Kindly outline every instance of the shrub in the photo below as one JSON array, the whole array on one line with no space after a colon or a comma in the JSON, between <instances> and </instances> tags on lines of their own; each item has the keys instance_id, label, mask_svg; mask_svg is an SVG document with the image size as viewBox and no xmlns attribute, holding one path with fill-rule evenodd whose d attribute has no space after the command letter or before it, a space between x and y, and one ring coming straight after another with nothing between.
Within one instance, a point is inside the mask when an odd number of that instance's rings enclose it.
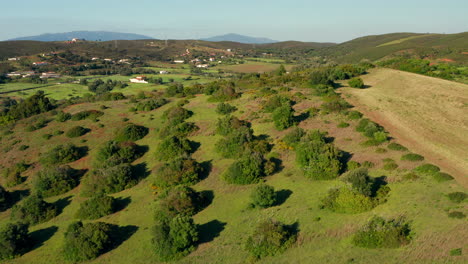
<instances>
[{"instance_id":1,"label":"shrub","mask_svg":"<svg viewBox=\"0 0 468 264\"><path fill-rule=\"evenodd\" d=\"M101 111L95 110L86 110L77 113L72 116L71 119L73 121L77 121L86 119L95 120L99 117L105 114Z\"/></svg>"},{"instance_id":2,"label":"shrub","mask_svg":"<svg viewBox=\"0 0 468 264\"><path fill-rule=\"evenodd\" d=\"M111 140L107 142L100 148L98 150L96 157L96 162L95 167L110 167L124 163L130 163L141 157L142 154L138 147L139 146L132 142L119 142Z\"/></svg>"},{"instance_id":3,"label":"shrub","mask_svg":"<svg viewBox=\"0 0 468 264\"><path fill-rule=\"evenodd\" d=\"M151 111L160 107L168 103L168 102L166 99L162 98L158 98L156 99L151 99L144 101L138 103L135 108L136 108L137 111Z\"/></svg>"},{"instance_id":4,"label":"shrub","mask_svg":"<svg viewBox=\"0 0 468 264\"><path fill-rule=\"evenodd\" d=\"M440 171L440 168L434 165L430 164L424 164L415 168L414 171L421 174L427 174L431 175Z\"/></svg>"},{"instance_id":5,"label":"shrub","mask_svg":"<svg viewBox=\"0 0 468 264\"><path fill-rule=\"evenodd\" d=\"M5 260L12 259L24 253L31 248L31 239L28 233L28 225L23 223L9 223L3 227L0 231L0 260Z\"/></svg>"},{"instance_id":6,"label":"shrub","mask_svg":"<svg viewBox=\"0 0 468 264\"><path fill-rule=\"evenodd\" d=\"M356 233L353 237L353 243L357 246L367 248L396 248L409 243L411 239L410 234L410 228L408 223L402 218L387 220L380 217L374 216L371 220Z\"/></svg>"},{"instance_id":7,"label":"shrub","mask_svg":"<svg viewBox=\"0 0 468 264\"><path fill-rule=\"evenodd\" d=\"M220 101L218 102L234 100L242 95L236 91L234 82L226 82L224 85L220 86L217 90L212 93L212 97L208 100L213 101Z\"/></svg>"},{"instance_id":8,"label":"shrub","mask_svg":"<svg viewBox=\"0 0 468 264\"><path fill-rule=\"evenodd\" d=\"M388 171L392 171L398 168L399 167L398 164L397 164L393 162L387 162L389 163L385 163L383 167L383 169Z\"/></svg>"},{"instance_id":9,"label":"shrub","mask_svg":"<svg viewBox=\"0 0 468 264\"><path fill-rule=\"evenodd\" d=\"M432 175L437 182L442 182L451 180L455 179L452 176L446 173L440 172L436 173L435 173Z\"/></svg>"},{"instance_id":10,"label":"shrub","mask_svg":"<svg viewBox=\"0 0 468 264\"><path fill-rule=\"evenodd\" d=\"M231 105L227 103L219 103L216 108L216 112L219 114L226 115L236 111L237 109L236 107Z\"/></svg>"},{"instance_id":11,"label":"shrub","mask_svg":"<svg viewBox=\"0 0 468 264\"><path fill-rule=\"evenodd\" d=\"M341 122L336 126L339 128L345 128L350 126L350 124L345 122Z\"/></svg>"},{"instance_id":12,"label":"shrub","mask_svg":"<svg viewBox=\"0 0 468 264\"><path fill-rule=\"evenodd\" d=\"M343 176L343 179L347 182L351 184L353 189L364 195L369 197L373 195L373 191L374 179L369 176L367 168L357 168L359 169L352 170L347 173Z\"/></svg>"},{"instance_id":13,"label":"shrub","mask_svg":"<svg viewBox=\"0 0 468 264\"><path fill-rule=\"evenodd\" d=\"M74 126L67 131L65 135L70 138L80 137L81 136L85 134L89 131L89 129L79 126Z\"/></svg>"},{"instance_id":14,"label":"shrub","mask_svg":"<svg viewBox=\"0 0 468 264\"><path fill-rule=\"evenodd\" d=\"M110 196L98 195L91 198L80 204L80 208L78 210L75 215L76 218L83 219L91 220L100 218L107 215L114 213L116 211L117 203L116 199Z\"/></svg>"},{"instance_id":15,"label":"shrub","mask_svg":"<svg viewBox=\"0 0 468 264\"><path fill-rule=\"evenodd\" d=\"M233 184L248 184L257 183L261 178L264 174L263 169L263 159L260 154L251 153L249 154L244 154L242 158L233 163L224 174L223 177L226 182Z\"/></svg>"},{"instance_id":16,"label":"shrub","mask_svg":"<svg viewBox=\"0 0 468 264\"><path fill-rule=\"evenodd\" d=\"M195 191L191 188L186 186L178 186L168 190L160 196L160 200L156 212L155 217L157 221L163 222L175 217L175 216L180 215L192 216L202 209L202 207L205 201L201 194Z\"/></svg>"},{"instance_id":17,"label":"shrub","mask_svg":"<svg viewBox=\"0 0 468 264\"><path fill-rule=\"evenodd\" d=\"M461 219L465 218L466 216L463 212L457 211L453 211L449 213L448 212L448 217L452 218Z\"/></svg>"},{"instance_id":18,"label":"shrub","mask_svg":"<svg viewBox=\"0 0 468 264\"><path fill-rule=\"evenodd\" d=\"M449 256L461 256L462 254L462 248L458 248L450 250L449 254L451 255Z\"/></svg>"},{"instance_id":19,"label":"shrub","mask_svg":"<svg viewBox=\"0 0 468 264\"><path fill-rule=\"evenodd\" d=\"M302 169L306 177L316 180L329 180L338 177L342 167L340 160L342 153L332 144L327 144L323 141L311 141L307 142L303 142L296 147L296 161Z\"/></svg>"},{"instance_id":20,"label":"shrub","mask_svg":"<svg viewBox=\"0 0 468 264\"><path fill-rule=\"evenodd\" d=\"M170 108L163 113L162 118L165 119L167 124L174 125L181 123L185 120L192 116L193 113L189 111L184 108L179 106L180 107L174 107Z\"/></svg>"},{"instance_id":21,"label":"shrub","mask_svg":"<svg viewBox=\"0 0 468 264\"><path fill-rule=\"evenodd\" d=\"M424 160L424 157L418 154L410 153L406 154L401 157L401 160L406 161L420 161Z\"/></svg>"},{"instance_id":22,"label":"shrub","mask_svg":"<svg viewBox=\"0 0 468 264\"><path fill-rule=\"evenodd\" d=\"M85 177L82 185L82 194L89 197L98 194L110 194L122 191L123 190L132 187L137 184L138 180L133 173L131 165L126 163L124 163L111 167L97 169L90 171Z\"/></svg>"},{"instance_id":23,"label":"shrub","mask_svg":"<svg viewBox=\"0 0 468 264\"><path fill-rule=\"evenodd\" d=\"M371 210L375 206L375 202L371 198L351 189L351 188L344 187L337 189L331 189L328 193L326 197L322 201L322 206L332 211L340 213L359 213Z\"/></svg>"},{"instance_id":24,"label":"shrub","mask_svg":"<svg viewBox=\"0 0 468 264\"><path fill-rule=\"evenodd\" d=\"M56 206L48 203L43 200L41 196L37 195L31 195L23 200L20 204L13 206L11 213L11 219L19 221L32 225L48 221L49 220L56 216L58 212Z\"/></svg>"},{"instance_id":25,"label":"shrub","mask_svg":"<svg viewBox=\"0 0 468 264\"><path fill-rule=\"evenodd\" d=\"M303 129L299 127L294 127L290 132L283 137L283 140L287 145L292 146L300 142L301 138L306 134L304 130L305 129Z\"/></svg>"},{"instance_id":26,"label":"shrub","mask_svg":"<svg viewBox=\"0 0 468 264\"><path fill-rule=\"evenodd\" d=\"M363 114L357 111L352 110L354 111L351 111L347 112L347 115L348 119L352 120L356 120L362 118Z\"/></svg>"},{"instance_id":27,"label":"shrub","mask_svg":"<svg viewBox=\"0 0 468 264\"><path fill-rule=\"evenodd\" d=\"M348 161L346 166L348 171L351 171L357 169L361 167L361 164L358 162L350 160L351 161Z\"/></svg>"},{"instance_id":28,"label":"shrub","mask_svg":"<svg viewBox=\"0 0 468 264\"><path fill-rule=\"evenodd\" d=\"M7 187L12 187L22 183L22 181L23 183L25 178L21 176L22 173L28 169L29 165L28 165L23 162L18 162L20 163L16 163L13 167L4 169L2 175L4 179L4 182Z\"/></svg>"},{"instance_id":29,"label":"shrub","mask_svg":"<svg viewBox=\"0 0 468 264\"><path fill-rule=\"evenodd\" d=\"M277 108L273 111L272 118L276 129L281 130L283 130L290 127L294 125L294 110L288 105L284 105L282 106Z\"/></svg>"},{"instance_id":30,"label":"shrub","mask_svg":"<svg viewBox=\"0 0 468 264\"><path fill-rule=\"evenodd\" d=\"M372 162L368 161L364 161L362 164L362 167L367 168L372 168L376 165Z\"/></svg>"},{"instance_id":31,"label":"shrub","mask_svg":"<svg viewBox=\"0 0 468 264\"><path fill-rule=\"evenodd\" d=\"M271 186L263 184L259 184L261 185L256 186L250 196L251 196L252 204L256 207L265 208L273 206L276 202L276 194L274 188Z\"/></svg>"},{"instance_id":32,"label":"shrub","mask_svg":"<svg viewBox=\"0 0 468 264\"><path fill-rule=\"evenodd\" d=\"M466 193L462 192L453 192L448 194L448 197L452 202L459 203L463 202L466 199L467 195Z\"/></svg>"},{"instance_id":33,"label":"shrub","mask_svg":"<svg viewBox=\"0 0 468 264\"><path fill-rule=\"evenodd\" d=\"M352 78L348 83L350 87L355 88L359 88L361 89L365 87L364 84L363 80L361 78L357 78L356 76L356 78Z\"/></svg>"},{"instance_id":34,"label":"shrub","mask_svg":"<svg viewBox=\"0 0 468 264\"><path fill-rule=\"evenodd\" d=\"M159 134L160 137L163 138L170 136L182 137L186 137L190 135L192 133L200 129L199 128L199 127L194 124L196 123L186 122L182 122L175 125L173 124L167 123L160 129Z\"/></svg>"},{"instance_id":35,"label":"shrub","mask_svg":"<svg viewBox=\"0 0 468 264\"><path fill-rule=\"evenodd\" d=\"M227 117L219 118L217 122L216 132L217 134L225 136L236 131L242 127L247 127L248 129L248 124L246 121L240 120L236 117L232 116L225 116Z\"/></svg>"},{"instance_id":36,"label":"shrub","mask_svg":"<svg viewBox=\"0 0 468 264\"><path fill-rule=\"evenodd\" d=\"M289 247L296 241L296 234L289 228L283 224L279 222L271 220L266 220L258 225L251 236L247 240L245 244L246 249L254 258L259 259L268 256L272 256L283 252Z\"/></svg>"},{"instance_id":37,"label":"shrub","mask_svg":"<svg viewBox=\"0 0 468 264\"><path fill-rule=\"evenodd\" d=\"M60 167L53 167L45 168L38 172L33 182L34 189L40 194L44 197L48 197L57 195L65 193L71 190L76 187L79 183L77 172L69 166L65 165Z\"/></svg>"},{"instance_id":38,"label":"shrub","mask_svg":"<svg viewBox=\"0 0 468 264\"><path fill-rule=\"evenodd\" d=\"M310 76L310 83L313 85L318 85L320 84L328 86L333 85L333 81L331 80L329 75L330 75L329 71L325 69L317 69L312 72Z\"/></svg>"},{"instance_id":39,"label":"shrub","mask_svg":"<svg viewBox=\"0 0 468 264\"><path fill-rule=\"evenodd\" d=\"M14 119L17 120L25 118L42 113L52 110L55 107L45 95L43 91L38 91L37 93L14 105L12 105L7 113L10 116Z\"/></svg>"},{"instance_id":40,"label":"shrub","mask_svg":"<svg viewBox=\"0 0 468 264\"><path fill-rule=\"evenodd\" d=\"M56 115L55 120L58 122L64 122L70 119L71 119L72 115L70 113L66 113L61 111L62 112L60 112Z\"/></svg>"},{"instance_id":41,"label":"shrub","mask_svg":"<svg viewBox=\"0 0 468 264\"><path fill-rule=\"evenodd\" d=\"M147 135L149 131L146 127L133 124L127 124L122 128L117 130L115 140L118 141L136 141L141 139Z\"/></svg>"},{"instance_id":42,"label":"shrub","mask_svg":"<svg viewBox=\"0 0 468 264\"><path fill-rule=\"evenodd\" d=\"M388 144L387 148L391 150L400 151L407 151L409 150L405 147L397 143L393 142L389 144Z\"/></svg>"},{"instance_id":43,"label":"shrub","mask_svg":"<svg viewBox=\"0 0 468 264\"><path fill-rule=\"evenodd\" d=\"M380 154L388 152L387 151L387 150L383 148L377 148L375 151L375 152Z\"/></svg>"},{"instance_id":44,"label":"shrub","mask_svg":"<svg viewBox=\"0 0 468 264\"><path fill-rule=\"evenodd\" d=\"M161 261L169 261L178 259L188 254L195 249L196 244L198 240L198 233L197 228L190 216L179 215L167 221L157 223L152 230L153 236L152 242L157 255Z\"/></svg>"},{"instance_id":45,"label":"shrub","mask_svg":"<svg viewBox=\"0 0 468 264\"><path fill-rule=\"evenodd\" d=\"M163 161L167 161L176 158L180 156L188 156L193 150L190 142L187 138L171 136L163 140L158 147L157 152L157 159Z\"/></svg>"},{"instance_id":46,"label":"shrub","mask_svg":"<svg viewBox=\"0 0 468 264\"><path fill-rule=\"evenodd\" d=\"M158 186L167 187L181 184L185 185L189 185L197 183L200 179L203 169L199 163L195 160L190 158L183 157L172 160L162 166L157 170L156 177L156 185Z\"/></svg>"},{"instance_id":47,"label":"shrub","mask_svg":"<svg viewBox=\"0 0 468 264\"><path fill-rule=\"evenodd\" d=\"M291 106L292 104L291 100L288 98L283 96L277 95L276 95L269 97L263 104L263 108L265 112L271 113L278 108L285 106Z\"/></svg>"},{"instance_id":48,"label":"shrub","mask_svg":"<svg viewBox=\"0 0 468 264\"><path fill-rule=\"evenodd\" d=\"M224 138L220 139L219 141L215 143L215 149L222 157L227 158L234 158L238 157L244 153L248 147L248 144L254 141L253 130L247 127L240 127L234 131Z\"/></svg>"},{"instance_id":49,"label":"shrub","mask_svg":"<svg viewBox=\"0 0 468 264\"><path fill-rule=\"evenodd\" d=\"M69 225L65 233L65 237L63 247L63 253L65 258L70 261L77 262L92 260L111 248L112 242L110 235L112 230L112 225L106 223L100 222L88 223L84 224L81 222L75 222Z\"/></svg>"},{"instance_id":50,"label":"shrub","mask_svg":"<svg viewBox=\"0 0 468 264\"><path fill-rule=\"evenodd\" d=\"M45 165L57 165L72 162L77 160L84 156L83 150L79 148L72 144L65 145L59 145L55 147L47 152L42 154L42 157L40 158L40 162Z\"/></svg>"},{"instance_id":51,"label":"shrub","mask_svg":"<svg viewBox=\"0 0 468 264\"><path fill-rule=\"evenodd\" d=\"M339 96L335 95L331 95L333 96L327 96L323 98L323 102L320 107L320 108L324 114L339 112L342 112L351 107L352 106Z\"/></svg>"}]
</instances>

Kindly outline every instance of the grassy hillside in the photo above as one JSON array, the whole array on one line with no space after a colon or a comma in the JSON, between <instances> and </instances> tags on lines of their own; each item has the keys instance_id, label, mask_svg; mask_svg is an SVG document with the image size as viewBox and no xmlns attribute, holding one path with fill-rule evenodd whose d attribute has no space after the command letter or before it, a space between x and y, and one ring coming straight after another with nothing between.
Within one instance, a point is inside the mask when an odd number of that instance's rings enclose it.
<instances>
[{"instance_id":1,"label":"grassy hillside","mask_svg":"<svg viewBox=\"0 0 468 264\"><path fill-rule=\"evenodd\" d=\"M96 167L99 149L107 141L115 138L115 131L129 123L148 127L149 133L134 143L145 147L144 155L131 163L138 168L139 181L136 185L111 195L127 202L122 210L95 220L86 220L85 223L101 221L122 227L117 244L99 257L86 263L160 263L152 242L156 207L163 198L161 187L155 186L162 164L159 159L167 150L158 148L162 142L161 132L168 118L163 113L174 106L181 105L194 114L185 121L194 123L199 129L188 134L188 139L196 143L196 151L190 156L206 166L208 174L192 187L196 190L211 194L210 203L193 217L200 235L195 251L173 263L247 263L252 261L245 244L259 222L268 219L275 219L285 224L295 226L298 233L297 241L281 254L260 259L259 263L467 263L465 237L468 233L465 219L450 218L447 212L458 211L467 212L464 203L455 203L447 198L447 193L467 191L462 185L450 180L439 182L430 175L413 173L413 169L428 162L401 160L402 155L409 154L408 150L395 150L390 147L391 142L407 143L389 127L390 135L398 140L386 141L377 146L362 144L369 139L356 130L363 118L351 118L350 112L333 110L336 104L346 104L334 96L318 96L317 90L311 88L308 80L310 73L295 72L288 75L263 74L234 79L237 94L228 102L237 108L233 115L250 123L254 136L273 145L269 155L281 161L278 170L261 180L275 188L279 198L276 205L266 209L252 208L250 195L257 184L239 185L227 183L222 176L236 159L222 157L215 143L223 138L217 128L218 119L223 116L216 112L217 104L209 94L199 93L189 97L180 92L174 97L166 96L170 103L150 111L128 111L139 103L148 100L136 97L121 100L72 103L60 106L58 110L73 114L87 110L98 110L105 113L97 119L69 120L59 123L52 111L20 120L13 126L3 128L0 140L2 156L0 166L8 168L21 161L31 165L21 176L27 177L25 182L7 189L13 193L21 193L34 188L33 182L44 165L39 159L54 146L68 142L88 149L87 156L67 164L76 169L91 170ZM343 159L370 165L370 177L391 189L383 201L371 210L354 214L339 213L323 207L322 201L330 189L348 186L341 178L330 180L312 180L304 175L307 171L300 168L296 160L296 148L282 140L295 127L279 130L274 121L275 111L268 113L266 103L277 94L292 100L294 119L307 133L317 129L328 133L325 138L345 153ZM64 235L69 224L76 220L76 212L86 198L82 196L85 184L83 180L79 186L64 194L47 198L47 202L54 203L60 208L60 214L49 221L30 227L34 247L19 257L4 263L65 263L63 252ZM375 215L391 218L405 216L411 227L411 241L398 248L367 249L355 246L352 242L354 234ZM56 131L67 131L76 126L81 126L91 130L79 137L71 138ZM164 96L164 87L157 86L145 91L147 97L160 98ZM32 131L28 127L39 122L40 117L50 121L45 126ZM379 75L373 73L365 77L366 83L378 85ZM0 213L0 222L8 223L12 209ZM452 256L449 251L460 248L464 253L460 256ZM221 91L231 91L233 85L227 82ZM452 164L440 164L441 169L447 172ZM398 168L388 168L387 163L396 164ZM412 145L408 145L411 151L419 151ZM0 180L3 186L7 179L3 176Z\"/></svg>"}]
</instances>

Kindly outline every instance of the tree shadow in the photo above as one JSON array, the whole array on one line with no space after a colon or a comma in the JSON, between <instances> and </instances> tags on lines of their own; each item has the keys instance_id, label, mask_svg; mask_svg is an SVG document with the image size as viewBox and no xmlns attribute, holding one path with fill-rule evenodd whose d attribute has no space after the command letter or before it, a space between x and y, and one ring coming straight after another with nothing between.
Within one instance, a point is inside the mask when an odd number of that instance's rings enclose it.
<instances>
[{"instance_id":1,"label":"tree shadow","mask_svg":"<svg viewBox=\"0 0 468 264\"><path fill-rule=\"evenodd\" d=\"M194 141L189 140L189 142L191 149L191 153L194 153L195 152L200 148L201 144L201 143Z\"/></svg>"},{"instance_id":2,"label":"tree shadow","mask_svg":"<svg viewBox=\"0 0 468 264\"><path fill-rule=\"evenodd\" d=\"M0 207L0 212L2 212L10 208L20 201L24 198L30 195L30 190L15 190L17 191L9 192L8 195L8 199L6 205L2 207Z\"/></svg>"},{"instance_id":3,"label":"tree shadow","mask_svg":"<svg viewBox=\"0 0 468 264\"><path fill-rule=\"evenodd\" d=\"M276 200L274 205L276 206L280 206L281 205L290 197L293 192L291 190L285 189L283 189L276 192Z\"/></svg>"},{"instance_id":4,"label":"tree shadow","mask_svg":"<svg viewBox=\"0 0 468 264\"><path fill-rule=\"evenodd\" d=\"M347 171L347 164L351 159L353 155L352 153L345 151L341 150L341 154L342 154L339 160L345 166L342 166L341 173L343 173Z\"/></svg>"},{"instance_id":5,"label":"tree shadow","mask_svg":"<svg viewBox=\"0 0 468 264\"><path fill-rule=\"evenodd\" d=\"M138 227L133 225L123 226L112 225L112 228L110 236L112 243L102 254L106 253L115 249L120 246L120 245L131 237L138 229Z\"/></svg>"},{"instance_id":6,"label":"tree shadow","mask_svg":"<svg viewBox=\"0 0 468 264\"><path fill-rule=\"evenodd\" d=\"M72 196L67 196L69 197L62 198L56 201L54 204L57 209L57 215L59 215L63 212L64 208L70 204Z\"/></svg>"},{"instance_id":7,"label":"tree shadow","mask_svg":"<svg viewBox=\"0 0 468 264\"><path fill-rule=\"evenodd\" d=\"M88 155L89 148L86 146L81 146L83 147L78 147L78 151L80 159Z\"/></svg>"},{"instance_id":8,"label":"tree shadow","mask_svg":"<svg viewBox=\"0 0 468 264\"><path fill-rule=\"evenodd\" d=\"M126 208L131 202L131 197L127 197L123 198L117 198L115 201L115 211L113 212L117 212L122 210Z\"/></svg>"},{"instance_id":9,"label":"tree shadow","mask_svg":"<svg viewBox=\"0 0 468 264\"><path fill-rule=\"evenodd\" d=\"M224 230L227 223L221 222L218 220L213 220L202 225L198 225L198 230L200 235L199 244L207 243L212 241L217 237L219 237L220 233Z\"/></svg>"},{"instance_id":10,"label":"tree shadow","mask_svg":"<svg viewBox=\"0 0 468 264\"><path fill-rule=\"evenodd\" d=\"M30 235L32 242L33 246L31 247L29 251L35 250L36 249L40 247L48 240L57 232L58 228L57 226L52 226L50 227L38 230L35 231L30 233Z\"/></svg>"},{"instance_id":11,"label":"tree shadow","mask_svg":"<svg viewBox=\"0 0 468 264\"><path fill-rule=\"evenodd\" d=\"M286 225L285 228L290 234L290 235L297 236L297 234L298 234L300 230L299 226L299 222L295 221L297 222L294 222L294 223L290 225Z\"/></svg>"},{"instance_id":12,"label":"tree shadow","mask_svg":"<svg viewBox=\"0 0 468 264\"><path fill-rule=\"evenodd\" d=\"M139 146L141 145L137 145L136 148L137 155L138 157L136 158L140 158L141 157L149 151L149 146L145 145Z\"/></svg>"},{"instance_id":13,"label":"tree shadow","mask_svg":"<svg viewBox=\"0 0 468 264\"><path fill-rule=\"evenodd\" d=\"M299 123L306 120L310 117L310 112L306 111L308 112L304 112L294 117L295 121L298 123Z\"/></svg>"},{"instance_id":14,"label":"tree shadow","mask_svg":"<svg viewBox=\"0 0 468 264\"><path fill-rule=\"evenodd\" d=\"M150 171L147 168L147 164L148 163L145 162L132 166L132 173L133 177L139 180L141 180L149 176L150 175Z\"/></svg>"},{"instance_id":15,"label":"tree shadow","mask_svg":"<svg viewBox=\"0 0 468 264\"><path fill-rule=\"evenodd\" d=\"M212 160L208 160L210 161L205 161L200 163L201 168L202 166L202 171L199 176L200 181L206 179L208 177L212 170Z\"/></svg>"},{"instance_id":16,"label":"tree shadow","mask_svg":"<svg viewBox=\"0 0 468 264\"><path fill-rule=\"evenodd\" d=\"M373 182L371 190L372 190L372 196L376 196L378 191L382 186L386 186L388 184L387 177L388 176L382 176L374 178L374 182Z\"/></svg>"},{"instance_id":17,"label":"tree shadow","mask_svg":"<svg viewBox=\"0 0 468 264\"><path fill-rule=\"evenodd\" d=\"M272 156L269 160L273 162L275 165L275 169L271 175L281 172L284 168L282 161L283 160L273 157Z\"/></svg>"},{"instance_id":18,"label":"tree shadow","mask_svg":"<svg viewBox=\"0 0 468 264\"><path fill-rule=\"evenodd\" d=\"M197 211L199 212L203 210L209 206L213 202L214 198L214 192L211 190L205 190L198 193L200 194L199 203L199 207Z\"/></svg>"}]
</instances>

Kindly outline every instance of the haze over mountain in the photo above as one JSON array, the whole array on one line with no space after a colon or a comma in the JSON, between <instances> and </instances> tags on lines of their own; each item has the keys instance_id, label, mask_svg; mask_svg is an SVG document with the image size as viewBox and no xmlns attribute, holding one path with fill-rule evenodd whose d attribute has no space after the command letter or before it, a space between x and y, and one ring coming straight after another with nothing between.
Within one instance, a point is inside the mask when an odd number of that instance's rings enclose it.
<instances>
[{"instance_id":1,"label":"haze over mountain","mask_svg":"<svg viewBox=\"0 0 468 264\"><path fill-rule=\"evenodd\" d=\"M241 43L250 44L261 44L274 43L278 42L278 41L267 38L252 37L238 34L231 33L223 35L206 38L200 40L215 42L226 41L228 41Z\"/></svg>"},{"instance_id":2,"label":"haze over mountain","mask_svg":"<svg viewBox=\"0 0 468 264\"><path fill-rule=\"evenodd\" d=\"M153 39L153 37L138 34L130 33L124 33L104 31L71 31L73 32L55 33L49 33L33 36L22 37L11 39L12 40L24 40L47 41L66 41L75 38L83 39L92 41L101 40L99 41L120 40L130 40L149 39Z\"/></svg>"}]
</instances>

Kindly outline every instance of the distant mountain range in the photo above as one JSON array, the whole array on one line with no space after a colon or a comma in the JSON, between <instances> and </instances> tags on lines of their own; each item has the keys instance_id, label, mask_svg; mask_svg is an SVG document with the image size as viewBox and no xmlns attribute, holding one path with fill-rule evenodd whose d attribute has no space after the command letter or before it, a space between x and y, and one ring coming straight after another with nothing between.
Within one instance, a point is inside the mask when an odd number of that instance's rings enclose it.
<instances>
[{"instance_id":1,"label":"distant mountain range","mask_svg":"<svg viewBox=\"0 0 468 264\"><path fill-rule=\"evenodd\" d=\"M201 40L215 42L227 41L248 44L261 44L274 43L278 42L278 41L267 38L262 38L246 36L232 33L231 33L229 34L228 34L201 39Z\"/></svg>"},{"instance_id":2,"label":"distant mountain range","mask_svg":"<svg viewBox=\"0 0 468 264\"><path fill-rule=\"evenodd\" d=\"M64 41L71 40L74 38L83 39L91 41L99 41L122 40L130 40L151 39L155 38L139 34L127 33L123 33L103 31L71 31L73 32L57 33L49 33L33 36L15 38L10 40L24 40L47 41Z\"/></svg>"}]
</instances>

